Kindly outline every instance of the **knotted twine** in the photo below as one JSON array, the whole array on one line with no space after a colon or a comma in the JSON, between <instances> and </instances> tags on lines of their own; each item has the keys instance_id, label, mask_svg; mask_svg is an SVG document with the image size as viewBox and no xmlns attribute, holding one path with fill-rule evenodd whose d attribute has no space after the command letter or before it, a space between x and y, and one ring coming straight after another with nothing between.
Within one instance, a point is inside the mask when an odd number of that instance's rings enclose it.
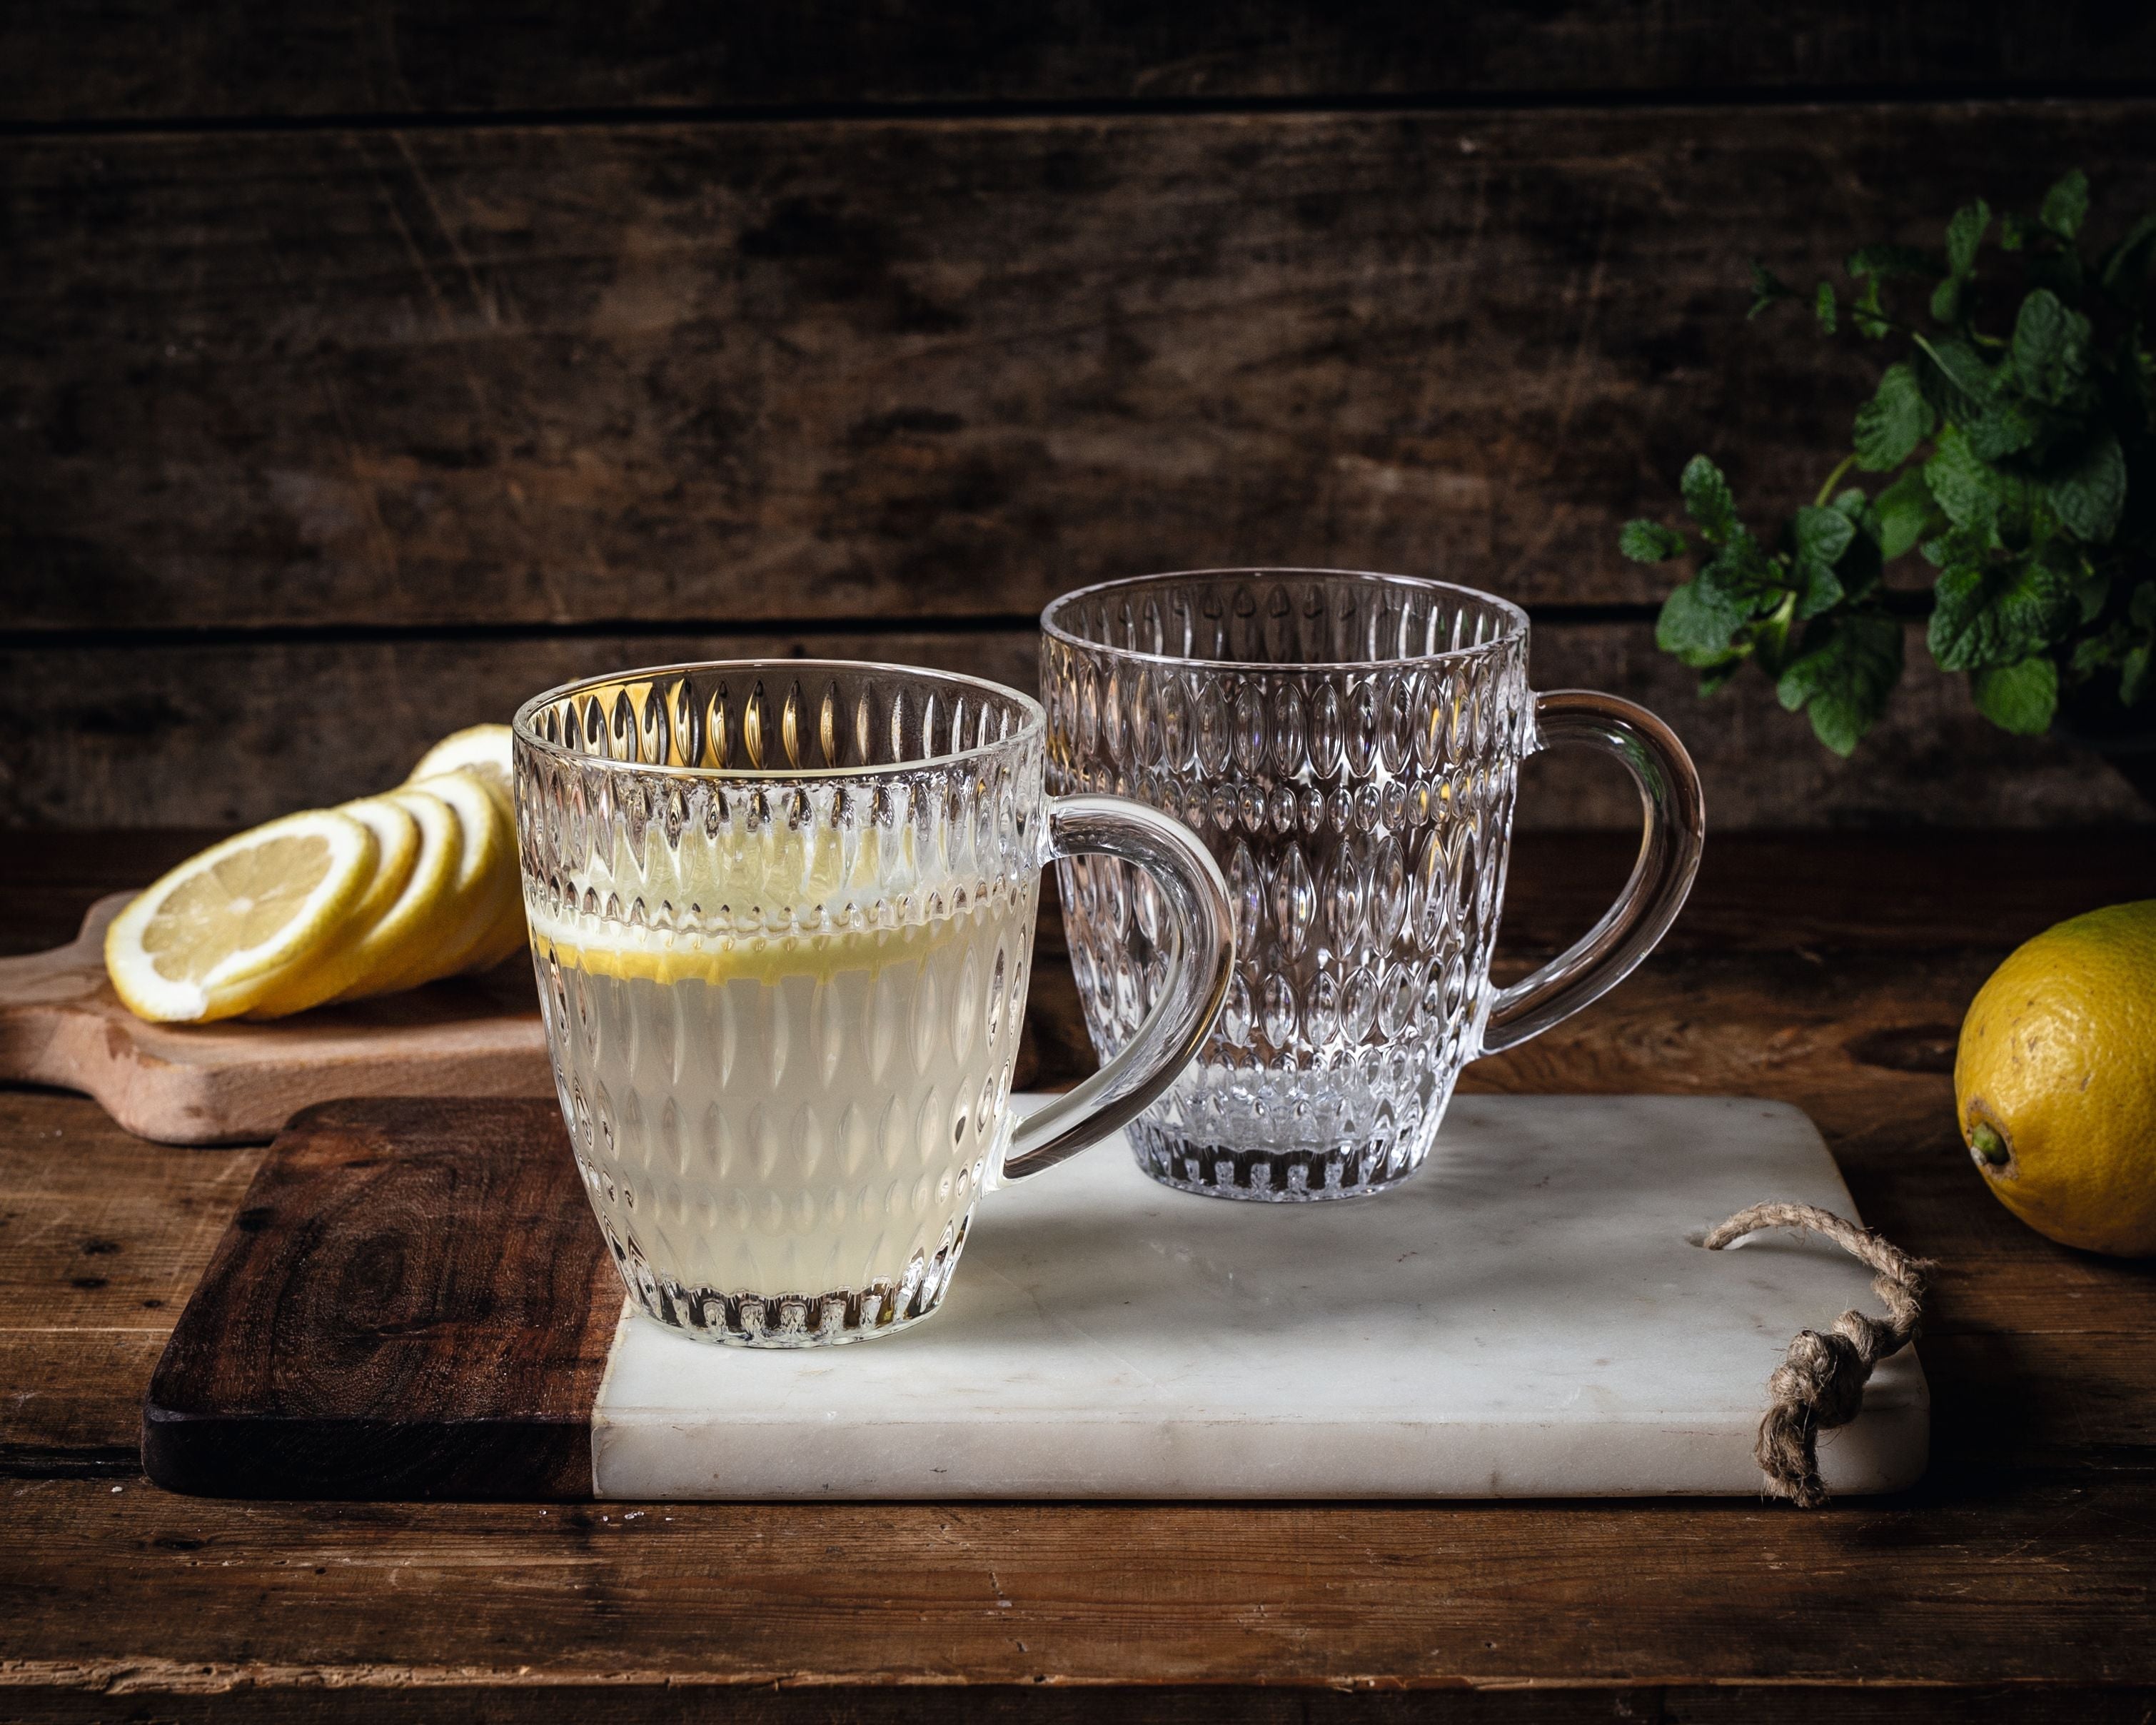
<instances>
[{"instance_id":1,"label":"knotted twine","mask_svg":"<svg viewBox=\"0 0 2156 1725\"><path fill-rule=\"evenodd\" d=\"M1749 1207L1707 1235L1702 1245L1716 1251L1750 1234L1773 1227L1792 1227L1822 1235L1875 1271L1874 1287L1888 1311L1885 1322L1852 1309L1841 1313L1831 1332L1801 1330L1768 1379L1769 1406L1760 1426L1754 1452L1771 1492L1809 1509L1828 1501L1816 1465L1819 1433L1851 1423L1861 1411L1865 1386L1876 1363L1914 1340L1932 1262L1909 1256L1875 1232L1817 1207L1789 1203L1766 1203Z\"/></svg>"}]
</instances>

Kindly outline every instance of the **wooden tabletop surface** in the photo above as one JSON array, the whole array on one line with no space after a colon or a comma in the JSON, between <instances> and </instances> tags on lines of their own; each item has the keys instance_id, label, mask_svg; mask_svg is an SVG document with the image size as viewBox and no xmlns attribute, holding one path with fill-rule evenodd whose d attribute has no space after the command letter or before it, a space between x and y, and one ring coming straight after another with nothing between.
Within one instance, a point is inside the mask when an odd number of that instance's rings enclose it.
<instances>
[{"instance_id":1,"label":"wooden tabletop surface","mask_svg":"<svg viewBox=\"0 0 2156 1725\"><path fill-rule=\"evenodd\" d=\"M1948 1074L1954 1029L1969 995L2010 947L2063 915L2156 891L2156 844L2131 833L1718 837L1693 902L1663 952L1617 993L1533 1044L1471 1069L1467 1087L1504 1091L1750 1092L1799 1104L1821 1125L1868 1221L1941 1266L1920 1348L1935 1398L1933 1467L1915 1491L1805 1513L1763 1502L696 1505L563 1507L228 1503L166 1497L141 1479L135 1446L141 1398L164 1338L259 1158L260 1149L172 1150L126 1137L86 1101L52 1091L0 1091L0 1719L876 1720L927 1717L1297 1720L1866 1720L1886 1717L2148 1721L2156 1706L2156 1269L2058 1249L2021 1227L1985 1194L1954 1138ZM58 944L98 893L148 878L197 834L13 834L0 850L0 952ZM1523 837L1506 925L1512 964L1590 922L1628 860L1608 836ZM1052 922L1036 979L1028 1084L1068 1083L1090 1064Z\"/></svg>"}]
</instances>

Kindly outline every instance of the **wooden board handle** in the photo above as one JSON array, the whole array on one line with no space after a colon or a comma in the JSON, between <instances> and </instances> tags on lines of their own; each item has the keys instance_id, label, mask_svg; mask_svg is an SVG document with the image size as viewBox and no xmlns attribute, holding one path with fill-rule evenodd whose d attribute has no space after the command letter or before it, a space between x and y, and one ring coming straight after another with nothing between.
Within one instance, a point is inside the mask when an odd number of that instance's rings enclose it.
<instances>
[{"instance_id":1,"label":"wooden board handle","mask_svg":"<svg viewBox=\"0 0 2156 1725\"><path fill-rule=\"evenodd\" d=\"M149 1024L133 1016L114 993L105 972L101 947L106 926L134 895L122 891L93 905L74 942L49 952L0 960L0 1081L43 1083L87 1092L126 1130L160 1142L189 1145L267 1141L300 1108L337 1096L552 1096L553 1088L529 964L520 956L487 977L459 979L348 1006L324 1008L269 1024L233 1020L199 1026Z\"/></svg>"}]
</instances>

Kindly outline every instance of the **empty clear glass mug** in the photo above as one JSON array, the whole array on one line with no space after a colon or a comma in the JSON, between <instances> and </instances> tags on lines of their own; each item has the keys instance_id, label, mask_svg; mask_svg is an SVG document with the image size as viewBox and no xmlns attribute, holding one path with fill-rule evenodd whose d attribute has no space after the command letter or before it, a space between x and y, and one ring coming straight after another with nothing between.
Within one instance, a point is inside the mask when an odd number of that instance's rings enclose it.
<instances>
[{"instance_id":1,"label":"empty clear glass mug","mask_svg":"<svg viewBox=\"0 0 2156 1725\"><path fill-rule=\"evenodd\" d=\"M1702 788L1675 734L1645 709L1606 693L1527 689L1528 619L1506 600L1435 581L1337 571L1236 569L1160 575L1086 588L1045 611L1042 683L1050 721L1050 788L1058 794L1114 793L1173 814L1204 839L1228 879L1235 922L1236 972L1220 1020L1189 1068L1127 1131L1142 1167L1164 1184L1224 1198L1297 1202L1369 1194L1403 1180L1424 1161L1465 1063L1522 1042L1583 1008L1627 975L1661 937L1686 896L1703 845ZM1630 880L1612 909L1576 945L1512 988L1491 985L1519 762L1538 749L1569 744L1612 752L1635 779L1644 806L1643 841ZM1128 1042L1170 983L1168 908L1149 881L1105 857L1058 863L1066 931L1091 1040L1105 1057Z\"/></svg>"},{"instance_id":2,"label":"empty clear glass mug","mask_svg":"<svg viewBox=\"0 0 2156 1725\"><path fill-rule=\"evenodd\" d=\"M844 1341L895 1330L931 1313L944 1296L983 1187L1048 1168L1122 1125L1162 1091L1207 1034L1230 981L1232 917L1219 870L1185 828L1148 808L1111 797L1044 793L1045 715L1031 697L978 679L886 665L784 660L669 666L588 680L535 697L515 717L515 788L523 889L557 1095L588 1196L631 1298L652 1318L703 1340L783 1348ZM1099 1075L1018 1122L1009 1106L1029 975L1040 871L1049 859L1097 850L1132 865L1153 893L1162 960L1149 1012Z\"/></svg>"}]
</instances>

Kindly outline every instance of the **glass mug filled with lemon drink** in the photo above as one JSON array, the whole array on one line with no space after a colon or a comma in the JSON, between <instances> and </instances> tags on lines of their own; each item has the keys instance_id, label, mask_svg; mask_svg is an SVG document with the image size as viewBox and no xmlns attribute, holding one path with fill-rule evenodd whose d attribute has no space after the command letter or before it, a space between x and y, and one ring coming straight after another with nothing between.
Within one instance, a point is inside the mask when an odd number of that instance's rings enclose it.
<instances>
[{"instance_id":1,"label":"glass mug filled with lemon drink","mask_svg":"<svg viewBox=\"0 0 2156 1725\"><path fill-rule=\"evenodd\" d=\"M778 1348L848 1341L915 1322L942 1300L983 1187L1048 1168L1127 1122L1160 1094L1206 1036L1232 973L1232 917L1222 875L1205 850L1176 821L1122 798L1045 795L1045 716L1031 697L982 680L896 666L791 660L668 666L591 679L535 697L515 720L515 790L523 893L558 1096L588 1193L633 1301L653 1319L704 1340ZM1078 1089L1016 1122L1009 1106L1026 997L1040 870L1048 860L1081 852L1111 855L1147 872L1164 905L1165 973L1154 1009L1123 1051Z\"/></svg>"}]
</instances>

